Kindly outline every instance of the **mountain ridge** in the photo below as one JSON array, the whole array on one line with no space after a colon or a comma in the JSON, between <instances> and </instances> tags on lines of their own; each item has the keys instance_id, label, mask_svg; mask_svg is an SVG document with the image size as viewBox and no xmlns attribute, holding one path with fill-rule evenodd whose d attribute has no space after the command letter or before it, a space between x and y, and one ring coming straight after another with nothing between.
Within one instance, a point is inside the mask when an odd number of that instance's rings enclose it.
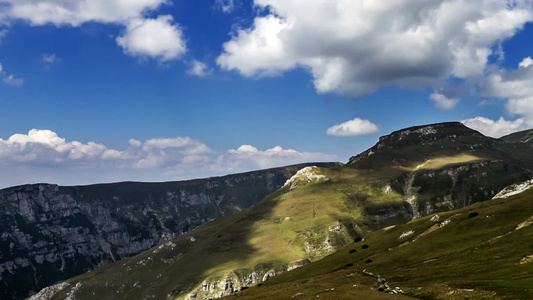
<instances>
[{"instance_id":1,"label":"mountain ridge","mask_svg":"<svg viewBox=\"0 0 533 300\"><path fill-rule=\"evenodd\" d=\"M67 281L71 287L81 285L75 290L76 299L147 299L154 298L189 299L204 299L225 296L307 263L317 261L347 245L356 238L385 227L407 223L435 213L443 213L487 200L510 184L533 178L531 168L531 148L525 145L504 142L484 136L457 123L422 126L423 139L422 143L413 143L420 135L405 134L400 140L401 130L380 141L392 139L393 145L370 148L362 159L339 168L330 169L312 168L306 171L306 175L292 179L283 187L252 207L232 215L206 223L191 232L138 255ZM52 299L63 299L70 290L57 293ZM439 127L436 133L426 130L428 126ZM402 143L400 148L392 147L398 140ZM453 135L457 129L462 132Z\"/></svg>"},{"instance_id":2,"label":"mountain ridge","mask_svg":"<svg viewBox=\"0 0 533 300\"><path fill-rule=\"evenodd\" d=\"M21 185L0 190L0 298L19 299L46 286L131 255L136 254L164 241L189 231L202 223L224 215L228 215L252 205L283 185L287 179L307 164L303 164L224 176L184 181L157 183L139 183L131 182L77 186L63 186L48 184ZM335 167L337 163L318 164L325 167Z\"/></svg>"}]
</instances>

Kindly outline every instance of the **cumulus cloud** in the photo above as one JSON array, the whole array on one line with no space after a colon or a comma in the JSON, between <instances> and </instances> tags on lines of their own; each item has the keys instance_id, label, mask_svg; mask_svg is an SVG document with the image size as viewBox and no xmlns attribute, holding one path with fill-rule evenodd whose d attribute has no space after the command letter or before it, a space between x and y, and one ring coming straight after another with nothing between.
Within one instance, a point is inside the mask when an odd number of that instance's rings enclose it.
<instances>
[{"instance_id":1,"label":"cumulus cloud","mask_svg":"<svg viewBox=\"0 0 533 300\"><path fill-rule=\"evenodd\" d=\"M169 15L160 16L155 19L133 19L128 24L125 34L116 38L117 44L123 48L125 53L134 56L158 58L165 61L176 59L186 52L185 42L182 36L182 32L176 25L172 24L173 17Z\"/></svg>"},{"instance_id":2,"label":"cumulus cloud","mask_svg":"<svg viewBox=\"0 0 533 300\"><path fill-rule=\"evenodd\" d=\"M15 134L5 140L0 138L0 177L2 186L35 182L51 181L55 183L68 184L91 183L107 181L136 180L169 180L218 175L224 174L312 161L335 161L336 156L320 153L303 152L278 146L263 151L249 145L223 151L216 151L200 141L189 137L158 138L141 141L131 138L126 149L112 149L101 143L91 142L68 141L53 131L33 129L26 134Z\"/></svg>"},{"instance_id":3,"label":"cumulus cloud","mask_svg":"<svg viewBox=\"0 0 533 300\"><path fill-rule=\"evenodd\" d=\"M57 57L56 54L53 54L45 53L41 55L41 61L45 63L51 64L57 61Z\"/></svg>"},{"instance_id":4,"label":"cumulus cloud","mask_svg":"<svg viewBox=\"0 0 533 300\"><path fill-rule=\"evenodd\" d=\"M533 95L533 65L530 64L528 58L525 58L519 65L517 69L509 71L501 69L493 70L489 74L480 84L479 89L482 94L486 96L507 99L524 99Z\"/></svg>"},{"instance_id":5,"label":"cumulus cloud","mask_svg":"<svg viewBox=\"0 0 533 300\"><path fill-rule=\"evenodd\" d=\"M0 21L5 22L16 20L24 20L35 26L41 26L47 24L53 24L57 26L79 26L85 23L90 22L122 24L126 27L125 34L116 39L118 45L122 47L125 53L135 56L158 58L163 61L179 58L186 50L185 42L178 24L172 23L172 16L159 16L155 19L147 18L146 14L155 10L164 4L170 4L170 0L137 0L133 1L115 0L74 0L70 1L60 0L0 0ZM41 59L54 60L51 56L45 57Z\"/></svg>"},{"instance_id":6,"label":"cumulus cloud","mask_svg":"<svg viewBox=\"0 0 533 300\"><path fill-rule=\"evenodd\" d=\"M444 110L450 110L454 108L456 106L460 99L456 98L449 98L446 96L437 92L430 94L430 99L435 102L436 107L437 107Z\"/></svg>"},{"instance_id":7,"label":"cumulus cloud","mask_svg":"<svg viewBox=\"0 0 533 300\"><path fill-rule=\"evenodd\" d=\"M139 17L149 10L154 10L169 1L165 0L137 0L133 1L113 0L90 0L92 1L78 0L69 1L61 0L2 0L2 15L8 18L26 20L31 24L37 26L51 23L57 26L65 25L78 26L87 22L116 23L127 23L130 19Z\"/></svg>"},{"instance_id":8,"label":"cumulus cloud","mask_svg":"<svg viewBox=\"0 0 533 300\"><path fill-rule=\"evenodd\" d=\"M207 64L204 63L196 60L192 60L189 64L189 68L187 71L188 74L200 77L205 77L211 74L213 70L208 68Z\"/></svg>"},{"instance_id":9,"label":"cumulus cloud","mask_svg":"<svg viewBox=\"0 0 533 300\"><path fill-rule=\"evenodd\" d=\"M0 66L0 78L2 78L2 81L7 84L10 85L19 87L23 85L24 84L24 80L21 78L15 78L15 76L13 75L6 74L6 73L3 69L3 67L1 63Z\"/></svg>"},{"instance_id":10,"label":"cumulus cloud","mask_svg":"<svg viewBox=\"0 0 533 300\"><path fill-rule=\"evenodd\" d=\"M220 10L224 13L230 13L234 11L235 7L235 5L234 0L215 0L215 7Z\"/></svg>"},{"instance_id":11,"label":"cumulus cloud","mask_svg":"<svg viewBox=\"0 0 533 300\"><path fill-rule=\"evenodd\" d=\"M524 129L523 125L525 123L523 118L520 118L513 121L509 120L506 120L502 117L496 121L483 117L478 117L474 118L468 119L462 121L463 124L482 133L482 134L496 138Z\"/></svg>"},{"instance_id":12,"label":"cumulus cloud","mask_svg":"<svg viewBox=\"0 0 533 300\"><path fill-rule=\"evenodd\" d=\"M108 149L104 145L92 142L85 144L76 141L68 142L63 138L59 137L56 133L49 130L42 130L32 129L26 134L17 134L13 135L6 140L0 139L0 156L2 159L2 164L31 164L36 163L37 165L50 164L57 164L67 162L70 164L74 164L79 161L97 158L102 159L113 156L114 150Z\"/></svg>"},{"instance_id":13,"label":"cumulus cloud","mask_svg":"<svg viewBox=\"0 0 533 300\"><path fill-rule=\"evenodd\" d=\"M8 30L6 29L1 29L0 32L0 44L1 44L3 39L4 39L8 32Z\"/></svg>"},{"instance_id":14,"label":"cumulus cloud","mask_svg":"<svg viewBox=\"0 0 533 300\"><path fill-rule=\"evenodd\" d=\"M14 75L7 75L3 80L5 83L10 85L19 87L23 85L24 83L23 79L19 78L15 78Z\"/></svg>"},{"instance_id":15,"label":"cumulus cloud","mask_svg":"<svg viewBox=\"0 0 533 300\"><path fill-rule=\"evenodd\" d=\"M355 119L333 126L327 129L326 134L334 136L340 136L344 137L366 135L375 133L379 131L378 126L368 120L364 120L359 118L355 118Z\"/></svg>"},{"instance_id":16,"label":"cumulus cloud","mask_svg":"<svg viewBox=\"0 0 533 300\"><path fill-rule=\"evenodd\" d=\"M300 152L293 149L284 149L280 146L276 146L273 148L262 151L251 145L242 145L236 149L231 149L217 158L217 164L226 168L236 170L240 168L249 169L260 168L264 168L306 162L332 161L336 159L336 155L330 155L322 153Z\"/></svg>"},{"instance_id":17,"label":"cumulus cloud","mask_svg":"<svg viewBox=\"0 0 533 300\"><path fill-rule=\"evenodd\" d=\"M478 88L479 92L484 96L502 99L506 102L505 107L508 114L514 117L516 116L520 117L512 123L516 126L516 130L533 128L533 61L529 56L520 62L517 69L512 70L496 69L492 69L490 73L479 83ZM507 124L508 123L494 122L496 128L500 128L498 124ZM507 125L504 128L513 128L513 126Z\"/></svg>"},{"instance_id":18,"label":"cumulus cloud","mask_svg":"<svg viewBox=\"0 0 533 300\"><path fill-rule=\"evenodd\" d=\"M530 66L531 65L533 65L533 59L532 61L531 57L526 57L528 58L524 58L519 64L519 67L524 68L526 68Z\"/></svg>"},{"instance_id":19,"label":"cumulus cloud","mask_svg":"<svg viewBox=\"0 0 533 300\"><path fill-rule=\"evenodd\" d=\"M528 22L533 20L532 4L530 0L504 1L479 0L391 1L309 0L303 5L299 0L254 0L255 6L268 13L256 17L251 27L238 29L233 34L231 40L223 45L223 52L216 61L220 67L227 70L236 70L245 76L263 76L276 75L297 67L308 69L314 79L314 86L318 92L334 92L354 96L372 92L383 86L434 86L451 77L466 79L483 75L490 55L503 55L502 51L493 50L494 46L511 37ZM449 107L453 101L439 101ZM323 23L316 20L328 20Z\"/></svg>"}]
</instances>

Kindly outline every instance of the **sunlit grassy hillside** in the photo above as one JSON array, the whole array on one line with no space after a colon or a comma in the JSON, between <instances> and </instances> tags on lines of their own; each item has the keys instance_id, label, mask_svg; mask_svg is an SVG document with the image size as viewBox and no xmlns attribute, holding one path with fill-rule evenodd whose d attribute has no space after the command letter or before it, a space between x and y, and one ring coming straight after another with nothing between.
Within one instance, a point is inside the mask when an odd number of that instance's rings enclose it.
<instances>
[{"instance_id":1,"label":"sunlit grassy hillside","mask_svg":"<svg viewBox=\"0 0 533 300\"><path fill-rule=\"evenodd\" d=\"M398 287L409 296L426 299L533 299L533 196L533 188L523 193L506 199L496 199L477 204L463 209L427 216L404 225L384 229L366 235L363 241L349 244L334 254L316 262L274 278L255 287L239 292L239 299L287 299L295 295L303 299L316 298L317 294L322 299L351 299L355 297L386 299L383 293L376 294L380 284L377 279L378 275L386 279L391 288Z\"/></svg>"}]
</instances>

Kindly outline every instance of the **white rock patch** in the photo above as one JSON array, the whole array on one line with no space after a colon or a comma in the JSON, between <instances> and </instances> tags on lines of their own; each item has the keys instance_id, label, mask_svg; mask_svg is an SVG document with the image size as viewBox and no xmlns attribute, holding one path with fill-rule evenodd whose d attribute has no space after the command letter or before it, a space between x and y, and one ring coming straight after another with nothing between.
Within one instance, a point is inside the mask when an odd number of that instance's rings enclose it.
<instances>
[{"instance_id":1,"label":"white rock patch","mask_svg":"<svg viewBox=\"0 0 533 300\"><path fill-rule=\"evenodd\" d=\"M402 239L411 235L415 233L414 232L412 229L411 231L405 232L400 235L400 239Z\"/></svg>"},{"instance_id":2,"label":"white rock patch","mask_svg":"<svg viewBox=\"0 0 533 300\"><path fill-rule=\"evenodd\" d=\"M441 228L449 224L450 222L450 220L447 220L443 221L443 222L439 224L439 228Z\"/></svg>"},{"instance_id":3,"label":"white rock patch","mask_svg":"<svg viewBox=\"0 0 533 300\"><path fill-rule=\"evenodd\" d=\"M440 216L438 215L433 216L430 220L432 222L438 222L440 220Z\"/></svg>"},{"instance_id":4,"label":"white rock patch","mask_svg":"<svg viewBox=\"0 0 533 300\"><path fill-rule=\"evenodd\" d=\"M507 187L501 191L495 196L494 195L493 199L503 199L522 193L527 190L533 187L533 180L530 180L525 182L517 184L512 185L508 187Z\"/></svg>"},{"instance_id":5,"label":"white rock patch","mask_svg":"<svg viewBox=\"0 0 533 300\"><path fill-rule=\"evenodd\" d=\"M38 293L29 298L29 300L48 300L53 298L56 294L70 285L69 283L64 282L51 286L47 287L43 289Z\"/></svg>"},{"instance_id":6,"label":"white rock patch","mask_svg":"<svg viewBox=\"0 0 533 300\"><path fill-rule=\"evenodd\" d=\"M283 187L288 186L292 189L297 187L299 183L320 182L324 182L330 180L325 175L318 174L319 168L315 166L310 166L312 167L307 167L300 170L285 183Z\"/></svg>"},{"instance_id":7,"label":"white rock patch","mask_svg":"<svg viewBox=\"0 0 533 300\"><path fill-rule=\"evenodd\" d=\"M533 225L533 216L529 218L525 221L519 224L518 225L515 229L515 230L519 230L526 227L531 225L532 223Z\"/></svg>"}]
</instances>

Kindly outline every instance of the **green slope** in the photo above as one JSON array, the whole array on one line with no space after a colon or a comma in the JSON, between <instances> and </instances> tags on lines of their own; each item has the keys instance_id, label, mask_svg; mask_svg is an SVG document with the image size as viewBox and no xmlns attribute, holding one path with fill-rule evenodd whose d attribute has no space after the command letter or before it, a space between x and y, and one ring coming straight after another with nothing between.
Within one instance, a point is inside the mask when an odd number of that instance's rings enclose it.
<instances>
[{"instance_id":1,"label":"green slope","mask_svg":"<svg viewBox=\"0 0 533 300\"><path fill-rule=\"evenodd\" d=\"M402 225L368 234L362 242L353 243L343 248L334 254L319 261L273 278L255 287L239 292L239 299L265 299L265 294L270 299L286 299L294 295L304 298L316 298L317 294L322 299L347 299L355 296L364 297L364 293L377 289L379 284L376 280L361 281L372 277L367 273L384 276L391 287L399 287L409 296L425 299L533 299L533 207L533 188L523 193L506 199L494 199L462 209L439 214L440 219L436 222L433 215ZM413 231L411 235L401 238L402 234ZM449 222L446 226L440 227L443 222ZM375 299L385 298L385 293ZM362 249L362 245L368 245L368 249Z\"/></svg>"}]
</instances>

